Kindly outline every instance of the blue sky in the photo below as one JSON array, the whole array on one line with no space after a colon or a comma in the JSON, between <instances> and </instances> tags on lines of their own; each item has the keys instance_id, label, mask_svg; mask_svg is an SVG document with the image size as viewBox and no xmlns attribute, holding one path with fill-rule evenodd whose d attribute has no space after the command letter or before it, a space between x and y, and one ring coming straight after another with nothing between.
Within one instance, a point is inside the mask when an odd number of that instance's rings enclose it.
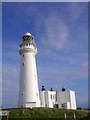
<instances>
[{"instance_id":1,"label":"blue sky","mask_svg":"<svg viewBox=\"0 0 90 120\"><path fill-rule=\"evenodd\" d=\"M78 107L80 107L87 108L88 98L88 3L73 3L67 2L69 3L3 3L2 6L3 10L2 11L2 22L3 20L2 27L2 38L2 54L3 70L2 68L3 76L3 106L6 107L12 107L12 100L14 104L15 107L17 104L18 98L19 84L20 62L20 57L18 52L19 48L19 44L21 43L21 38L28 30L35 38L35 42L37 46L38 50L38 53L36 57L39 86L40 90L42 85L45 85L46 90L50 89L51 87L55 90L56 90L60 91L62 86L64 86L68 90L73 90L76 92L77 106Z\"/></svg>"},{"instance_id":2,"label":"blue sky","mask_svg":"<svg viewBox=\"0 0 90 120\"><path fill-rule=\"evenodd\" d=\"M1 0L4 2L89 2L89 0Z\"/></svg>"}]
</instances>

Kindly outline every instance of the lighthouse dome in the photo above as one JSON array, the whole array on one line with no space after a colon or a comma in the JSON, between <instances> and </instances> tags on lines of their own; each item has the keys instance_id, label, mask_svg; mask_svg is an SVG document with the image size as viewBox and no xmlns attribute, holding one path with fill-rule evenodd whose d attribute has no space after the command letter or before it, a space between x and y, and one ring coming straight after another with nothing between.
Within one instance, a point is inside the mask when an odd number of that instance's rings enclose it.
<instances>
[{"instance_id":1,"label":"lighthouse dome","mask_svg":"<svg viewBox=\"0 0 90 120\"><path fill-rule=\"evenodd\" d=\"M22 39L24 42L30 40L34 38L28 31L23 37L22 35Z\"/></svg>"},{"instance_id":2,"label":"lighthouse dome","mask_svg":"<svg viewBox=\"0 0 90 120\"><path fill-rule=\"evenodd\" d=\"M30 36L32 35L28 32L23 36Z\"/></svg>"}]
</instances>

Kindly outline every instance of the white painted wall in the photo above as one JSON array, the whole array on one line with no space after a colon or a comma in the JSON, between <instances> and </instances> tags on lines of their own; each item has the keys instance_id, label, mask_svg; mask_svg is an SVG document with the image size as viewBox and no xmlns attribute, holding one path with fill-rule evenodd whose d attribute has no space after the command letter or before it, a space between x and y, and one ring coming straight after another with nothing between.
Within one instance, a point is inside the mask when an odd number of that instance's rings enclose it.
<instances>
[{"instance_id":1,"label":"white painted wall","mask_svg":"<svg viewBox=\"0 0 90 120\"><path fill-rule=\"evenodd\" d=\"M39 92L38 87L37 74L36 65L35 56L37 53L37 48L36 48L32 46L24 46L23 48L21 47L20 51L19 49L19 53L21 56L21 66L20 79L20 83L19 98L19 107L40 107L40 103Z\"/></svg>"},{"instance_id":2,"label":"white painted wall","mask_svg":"<svg viewBox=\"0 0 90 120\"><path fill-rule=\"evenodd\" d=\"M41 107L45 107L54 108L56 103L57 105L58 103L58 108L71 109L76 109L76 106L75 93L74 91L62 91L57 93L57 102L56 99L56 91L40 91L40 97L41 103ZM51 97L52 94L52 99ZM54 95L54 99L53 97Z\"/></svg>"},{"instance_id":3,"label":"white painted wall","mask_svg":"<svg viewBox=\"0 0 90 120\"><path fill-rule=\"evenodd\" d=\"M46 102L45 101L45 91L40 91L40 101L41 107L45 107Z\"/></svg>"},{"instance_id":4,"label":"white painted wall","mask_svg":"<svg viewBox=\"0 0 90 120\"><path fill-rule=\"evenodd\" d=\"M48 107L53 108L56 100L56 91L46 91L45 94L45 99L46 107ZM52 96L52 97L51 98L51 96Z\"/></svg>"},{"instance_id":5,"label":"white painted wall","mask_svg":"<svg viewBox=\"0 0 90 120\"><path fill-rule=\"evenodd\" d=\"M76 103L75 92L74 91L70 91L70 97L71 105L71 109L76 109Z\"/></svg>"},{"instance_id":6,"label":"white painted wall","mask_svg":"<svg viewBox=\"0 0 90 120\"><path fill-rule=\"evenodd\" d=\"M56 101L56 92L54 91L40 91L40 97L41 103L41 107L48 107L53 108Z\"/></svg>"},{"instance_id":7,"label":"white painted wall","mask_svg":"<svg viewBox=\"0 0 90 120\"><path fill-rule=\"evenodd\" d=\"M75 92L73 91L60 91L62 92L58 92L57 95L57 103L59 104L59 108L62 108L62 104L65 104L65 108L68 109L76 109L76 103L75 96Z\"/></svg>"}]
</instances>

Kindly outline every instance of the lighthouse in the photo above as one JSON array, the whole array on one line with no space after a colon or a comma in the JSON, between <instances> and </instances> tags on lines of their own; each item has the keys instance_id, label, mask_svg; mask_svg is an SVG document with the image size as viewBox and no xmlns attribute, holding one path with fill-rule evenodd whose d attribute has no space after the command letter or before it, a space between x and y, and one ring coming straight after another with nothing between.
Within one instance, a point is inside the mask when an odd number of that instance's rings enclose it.
<instances>
[{"instance_id":1,"label":"lighthouse","mask_svg":"<svg viewBox=\"0 0 90 120\"><path fill-rule=\"evenodd\" d=\"M21 57L21 61L20 76L19 92L19 98L18 107L21 107L19 108L23 107L27 108L28 107L32 108L33 107L40 107L40 100L39 96L38 83L37 75L36 62L35 57L37 53L37 48L34 42L34 37L28 32L22 37L22 41L20 45L19 52L19 53Z\"/></svg>"}]
</instances>

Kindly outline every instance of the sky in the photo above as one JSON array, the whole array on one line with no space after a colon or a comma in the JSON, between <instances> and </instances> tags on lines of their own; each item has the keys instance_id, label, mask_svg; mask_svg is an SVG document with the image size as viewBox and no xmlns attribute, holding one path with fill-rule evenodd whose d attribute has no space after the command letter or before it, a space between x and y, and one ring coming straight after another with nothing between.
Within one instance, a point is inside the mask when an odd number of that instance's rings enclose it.
<instances>
[{"instance_id":1,"label":"sky","mask_svg":"<svg viewBox=\"0 0 90 120\"><path fill-rule=\"evenodd\" d=\"M89 2L89 0L0 0L3 2Z\"/></svg>"},{"instance_id":2,"label":"sky","mask_svg":"<svg viewBox=\"0 0 90 120\"><path fill-rule=\"evenodd\" d=\"M77 93L76 94L77 107L81 107L86 108L88 107L88 3L79 3L77 2L73 3L68 2L52 3L53 2L47 3L40 3L42 2L36 3L29 2L25 3L14 2L10 3L2 3L2 58L2 79L3 87L2 91L3 97L2 95L3 106L4 108L9 107L16 107L18 102L19 84L20 76L19 78L20 72L20 56L18 52L19 50L19 46L21 42L21 38L27 31L31 33L34 37L35 41L38 51L36 58L37 70L39 86L39 90L41 90L41 86L44 85L46 89L46 90L50 90L51 86L54 90L61 91L62 86L63 86L68 90L73 90Z\"/></svg>"}]
</instances>

